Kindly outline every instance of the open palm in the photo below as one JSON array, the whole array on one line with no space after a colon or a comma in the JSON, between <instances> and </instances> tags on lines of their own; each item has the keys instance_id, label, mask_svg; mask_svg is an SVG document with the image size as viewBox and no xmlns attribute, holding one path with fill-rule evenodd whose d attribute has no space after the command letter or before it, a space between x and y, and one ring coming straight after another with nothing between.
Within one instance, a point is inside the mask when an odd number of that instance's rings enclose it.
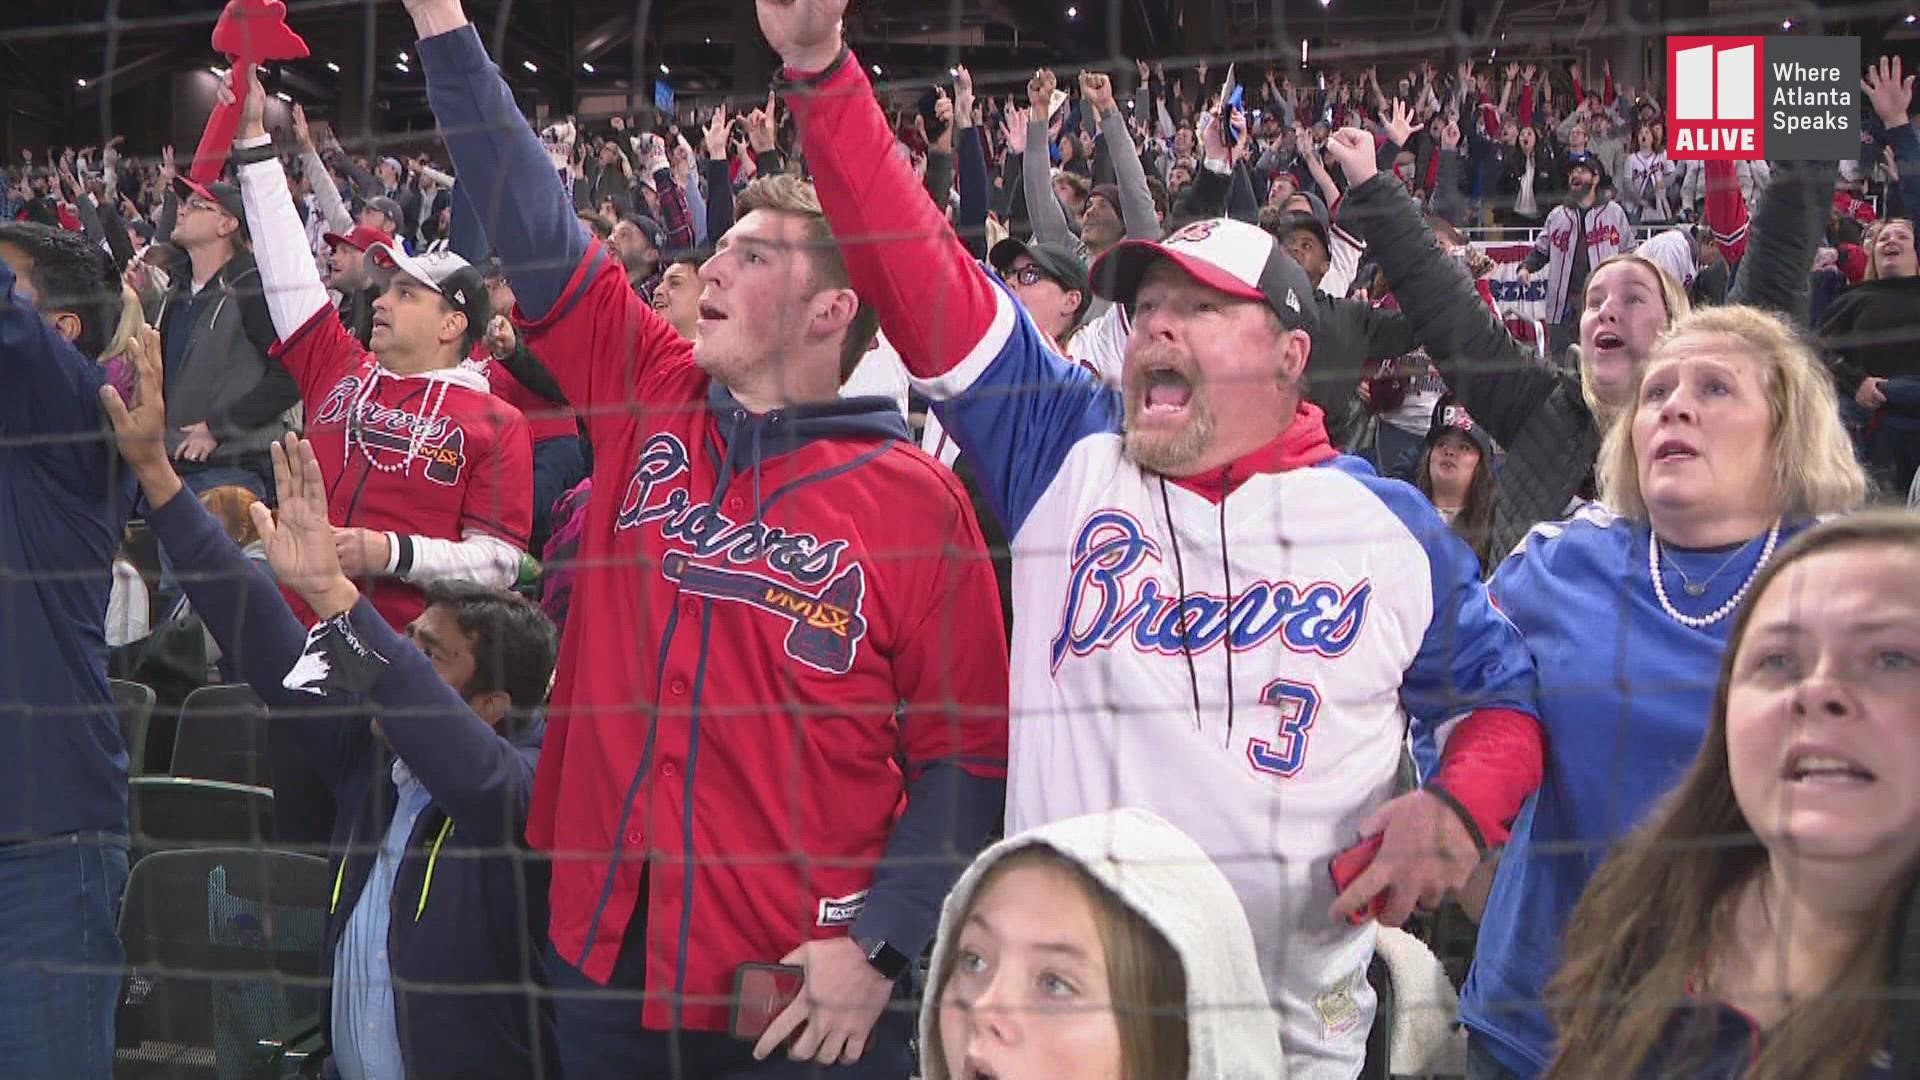
<instances>
[{"instance_id":1,"label":"open palm","mask_svg":"<svg viewBox=\"0 0 1920 1080\"><path fill-rule=\"evenodd\" d=\"M326 489L320 468L310 444L290 434L271 447L276 486L280 501L277 517L260 503L250 509L276 579L303 596L313 595L344 580L328 518Z\"/></svg>"}]
</instances>

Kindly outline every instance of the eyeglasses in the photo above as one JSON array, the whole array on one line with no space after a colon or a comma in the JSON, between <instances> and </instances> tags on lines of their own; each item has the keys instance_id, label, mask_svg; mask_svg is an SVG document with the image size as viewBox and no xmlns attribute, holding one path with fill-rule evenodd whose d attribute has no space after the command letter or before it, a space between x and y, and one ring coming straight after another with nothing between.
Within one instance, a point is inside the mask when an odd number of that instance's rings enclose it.
<instances>
[{"instance_id":1,"label":"eyeglasses","mask_svg":"<svg viewBox=\"0 0 1920 1080\"><path fill-rule=\"evenodd\" d=\"M1022 287L1030 287L1044 281L1054 280L1033 263L1013 269L1011 273L1013 281Z\"/></svg>"},{"instance_id":2,"label":"eyeglasses","mask_svg":"<svg viewBox=\"0 0 1920 1080\"><path fill-rule=\"evenodd\" d=\"M186 208L198 211L216 211L222 208L216 203L197 196L192 196L187 199L185 203Z\"/></svg>"}]
</instances>

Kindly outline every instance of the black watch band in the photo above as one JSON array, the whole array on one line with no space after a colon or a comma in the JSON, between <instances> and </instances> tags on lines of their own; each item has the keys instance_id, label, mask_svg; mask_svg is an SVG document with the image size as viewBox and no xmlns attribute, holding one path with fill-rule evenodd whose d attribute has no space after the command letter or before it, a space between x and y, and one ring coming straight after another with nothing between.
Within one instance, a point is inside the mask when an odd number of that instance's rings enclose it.
<instances>
[{"instance_id":1,"label":"black watch band","mask_svg":"<svg viewBox=\"0 0 1920 1080\"><path fill-rule=\"evenodd\" d=\"M813 89L827 81L849 62L851 55L850 47L843 42L841 49L827 66L818 72L792 80L786 79L781 73L777 73L773 81L773 89L783 92L794 89Z\"/></svg>"},{"instance_id":2,"label":"black watch band","mask_svg":"<svg viewBox=\"0 0 1920 1080\"><path fill-rule=\"evenodd\" d=\"M906 974L911 965L911 958L884 940L871 942L859 942L868 962L873 968L890 981L897 981Z\"/></svg>"}]
</instances>

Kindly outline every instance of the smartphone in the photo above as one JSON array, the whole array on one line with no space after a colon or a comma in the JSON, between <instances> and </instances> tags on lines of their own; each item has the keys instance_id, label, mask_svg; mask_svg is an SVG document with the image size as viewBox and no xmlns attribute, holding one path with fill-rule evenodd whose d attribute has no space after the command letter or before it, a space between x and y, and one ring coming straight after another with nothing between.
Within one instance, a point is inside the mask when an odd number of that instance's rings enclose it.
<instances>
[{"instance_id":1,"label":"smartphone","mask_svg":"<svg viewBox=\"0 0 1920 1080\"><path fill-rule=\"evenodd\" d=\"M1343 893L1370 864L1381 848L1384 835L1375 835L1363 839L1357 844L1337 854L1329 863L1329 871L1336 894ZM1359 926L1378 917L1384 910L1390 890L1378 893L1366 908L1348 917L1351 925Z\"/></svg>"},{"instance_id":2,"label":"smartphone","mask_svg":"<svg viewBox=\"0 0 1920 1080\"><path fill-rule=\"evenodd\" d=\"M736 969L730 1020L730 1032L735 1039L757 1043L771 1024L801 993L804 982L804 969L797 966L762 963L747 963Z\"/></svg>"}]
</instances>

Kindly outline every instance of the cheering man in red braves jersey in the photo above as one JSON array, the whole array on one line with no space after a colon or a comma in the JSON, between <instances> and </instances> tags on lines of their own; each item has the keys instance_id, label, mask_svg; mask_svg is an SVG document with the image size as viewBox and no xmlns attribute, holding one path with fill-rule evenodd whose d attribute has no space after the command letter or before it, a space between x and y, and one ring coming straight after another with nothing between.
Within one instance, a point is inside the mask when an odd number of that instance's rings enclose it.
<instances>
[{"instance_id":1,"label":"cheering man in red braves jersey","mask_svg":"<svg viewBox=\"0 0 1920 1080\"><path fill-rule=\"evenodd\" d=\"M492 394L486 376L461 364L486 329L489 306L480 273L460 258L442 253L412 258L396 247L376 244L367 254L374 267L392 279L375 303L369 353L335 317L305 244L304 232L261 119L259 85L250 91L234 155L274 328L281 338L274 355L299 382L307 429L327 482L330 514L343 567L355 579L372 579L367 591L376 608L398 629L408 625L425 609L424 585L452 578L503 589L514 582L531 527L532 455L528 424L518 411Z\"/></svg>"},{"instance_id":2,"label":"cheering man in red braves jersey","mask_svg":"<svg viewBox=\"0 0 1920 1080\"><path fill-rule=\"evenodd\" d=\"M706 265L697 346L634 295L617 260L581 231L544 151L456 0L409 0L432 105L453 159L518 297L516 324L587 423L597 469L528 834L554 857L550 934L562 1073L571 1076L908 1076L909 1016L885 1009L899 978L932 937L942 896L997 820L1005 792L1007 661L992 571L966 495L952 475L916 449L891 400L837 396L873 333L808 184L788 175L763 179L740 196L737 221ZM742 964L787 963L804 969L805 990L754 1043L729 1038L728 1000ZM596 985L622 992L596 1001Z\"/></svg>"}]
</instances>

